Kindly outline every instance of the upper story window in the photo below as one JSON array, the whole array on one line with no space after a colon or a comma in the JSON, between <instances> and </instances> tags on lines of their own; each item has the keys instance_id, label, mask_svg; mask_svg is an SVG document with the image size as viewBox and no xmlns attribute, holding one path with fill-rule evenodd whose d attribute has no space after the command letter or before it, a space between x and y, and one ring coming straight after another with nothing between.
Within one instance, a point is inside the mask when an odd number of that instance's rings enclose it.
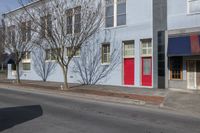
<instances>
[{"instance_id":1,"label":"upper story window","mask_svg":"<svg viewBox=\"0 0 200 133\"><path fill-rule=\"evenodd\" d=\"M10 25L7 29L7 32L8 36L7 40L9 44L14 44L15 42L15 27L13 24L11 27Z\"/></svg>"},{"instance_id":2,"label":"upper story window","mask_svg":"<svg viewBox=\"0 0 200 133\"><path fill-rule=\"evenodd\" d=\"M106 0L106 13L105 18L106 16L105 22L105 26L108 27L113 27L114 25L114 0Z\"/></svg>"},{"instance_id":3,"label":"upper story window","mask_svg":"<svg viewBox=\"0 0 200 133\"><path fill-rule=\"evenodd\" d=\"M117 26L126 25L126 0L106 0L105 2L106 6L105 17L105 27L113 27Z\"/></svg>"},{"instance_id":4,"label":"upper story window","mask_svg":"<svg viewBox=\"0 0 200 133\"><path fill-rule=\"evenodd\" d=\"M117 0L117 26L124 25L126 24L126 0Z\"/></svg>"},{"instance_id":5,"label":"upper story window","mask_svg":"<svg viewBox=\"0 0 200 133\"><path fill-rule=\"evenodd\" d=\"M66 17L67 21L66 19L67 23L66 21L67 27L67 34L80 33L81 29L81 6L80 6L66 10Z\"/></svg>"},{"instance_id":6,"label":"upper story window","mask_svg":"<svg viewBox=\"0 0 200 133\"><path fill-rule=\"evenodd\" d=\"M141 40L141 46L142 44L141 50L142 56L152 56L152 44L151 39L143 39L145 40Z\"/></svg>"},{"instance_id":7,"label":"upper story window","mask_svg":"<svg viewBox=\"0 0 200 133\"><path fill-rule=\"evenodd\" d=\"M31 40L31 21L26 21L28 22L22 22L21 24L21 28L20 26L21 30L22 38L21 37L22 41L22 42L26 42Z\"/></svg>"},{"instance_id":8,"label":"upper story window","mask_svg":"<svg viewBox=\"0 0 200 133\"><path fill-rule=\"evenodd\" d=\"M193 14L194 13L200 13L200 0L188 0L188 9L189 13Z\"/></svg>"},{"instance_id":9,"label":"upper story window","mask_svg":"<svg viewBox=\"0 0 200 133\"><path fill-rule=\"evenodd\" d=\"M49 13L49 15L41 17L41 37L43 38L51 35L52 31L52 23L51 16Z\"/></svg>"}]
</instances>

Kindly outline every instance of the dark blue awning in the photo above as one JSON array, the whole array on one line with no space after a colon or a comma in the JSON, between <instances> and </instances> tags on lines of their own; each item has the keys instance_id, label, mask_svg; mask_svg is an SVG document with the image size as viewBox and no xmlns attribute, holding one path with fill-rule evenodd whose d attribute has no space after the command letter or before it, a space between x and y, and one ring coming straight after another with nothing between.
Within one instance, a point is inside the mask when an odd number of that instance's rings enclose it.
<instances>
[{"instance_id":1,"label":"dark blue awning","mask_svg":"<svg viewBox=\"0 0 200 133\"><path fill-rule=\"evenodd\" d=\"M172 37L168 39L168 56L187 56L196 55L200 55L200 36L198 35L193 35L191 36L186 36L176 37Z\"/></svg>"}]
</instances>

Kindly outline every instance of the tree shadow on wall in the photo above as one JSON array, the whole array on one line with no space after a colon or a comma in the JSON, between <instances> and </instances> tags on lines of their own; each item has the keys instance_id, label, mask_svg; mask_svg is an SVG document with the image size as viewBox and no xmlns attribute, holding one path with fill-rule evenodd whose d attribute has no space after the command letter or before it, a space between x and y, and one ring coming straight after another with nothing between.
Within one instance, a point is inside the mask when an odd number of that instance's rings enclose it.
<instances>
[{"instance_id":1,"label":"tree shadow on wall","mask_svg":"<svg viewBox=\"0 0 200 133\"><path fill-rule=\"evenodd\" d=\"M43 115L43 113L42 109L40 105L33 105L31 106L14 107L0 109L0 132L4 130L8 129L16 125L32 120L39 117Z\"/></svg>"}]
</instances>

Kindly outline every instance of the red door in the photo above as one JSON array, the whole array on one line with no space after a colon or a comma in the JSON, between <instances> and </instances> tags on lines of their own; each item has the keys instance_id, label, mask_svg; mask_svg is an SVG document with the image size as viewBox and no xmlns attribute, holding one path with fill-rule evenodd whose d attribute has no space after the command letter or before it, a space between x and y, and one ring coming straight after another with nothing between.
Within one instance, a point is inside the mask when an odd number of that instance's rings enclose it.
<instances>
[{"instance_id":1,"label":"red door","mask_svg":"<svg viewBox=\"0 0 200 133\"><path fill-rule=\"evenodd\" d=\"M142 86L152 86L152 58L150 57L143 57L142 60Z\"/></svg>"},{"instance_id":2,"label":"red door","mask_svg":"<svg viewBox=\"0 0 200 133\"><path fill-rule=\"evenodd\" d=\"M126 58L128 59L124 59L124 84L127 85L134 85L134 58Z\"/></svg>"}]
</instances>

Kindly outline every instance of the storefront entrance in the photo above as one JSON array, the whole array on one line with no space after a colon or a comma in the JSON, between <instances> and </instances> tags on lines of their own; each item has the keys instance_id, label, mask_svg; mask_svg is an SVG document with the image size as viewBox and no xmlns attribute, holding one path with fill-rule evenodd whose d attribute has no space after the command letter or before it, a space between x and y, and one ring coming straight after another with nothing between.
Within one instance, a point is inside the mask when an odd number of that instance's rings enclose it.
<instances>
[{"instance_id":1,"label":"storefront entrance","mask_svg":"<svg viewBox=\"0 0 200 133\"><path fill-rule=\"evenodd\" d=\"M190 89L196 90L200 90L200 60L196 61L198 60L190 60L188 61L187 62L187 88Z\"/></svg>"}]
</instances>

